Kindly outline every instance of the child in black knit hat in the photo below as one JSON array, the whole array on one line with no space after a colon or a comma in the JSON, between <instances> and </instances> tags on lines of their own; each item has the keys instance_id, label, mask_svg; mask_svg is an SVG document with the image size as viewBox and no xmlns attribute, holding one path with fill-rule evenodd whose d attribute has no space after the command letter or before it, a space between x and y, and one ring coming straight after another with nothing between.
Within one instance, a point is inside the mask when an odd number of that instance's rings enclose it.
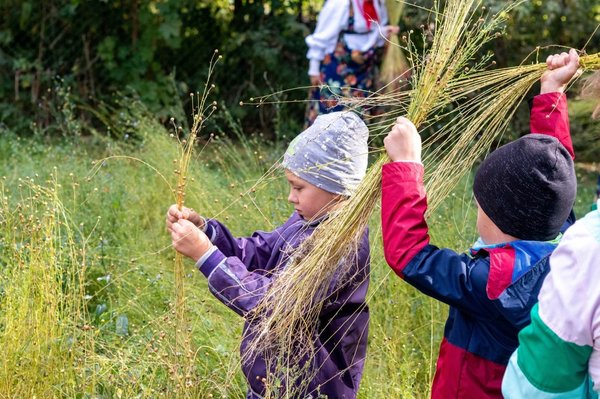
<instances>
[{"instance_id":1,"label":"child in black knit hat","mask_svg":"<svg viewBox=\"0 0 600 399\"><path fill-rule=\"evenodd\" d=\"M567 220L576 197L576 183L566 101L563 89L578 71L579 58L575 50L551 56L547 60L548 69L541 78L541 94L533 99L530 123L531 133L494 151L484 161L477 172L473 188L478 207L477 228L480 238L468 253L461 254L430 245L425 215L427 203L423 182L424 169L421 163L421 142L416 127L406 118L400 118L384 141L387 152L393 162L384 165L382 173L382 221L384 250L387 262L400 277L426 294L446 303L450 306L432 389L432 398L501 398L501 381L510 356L518 344L518 332L530 322L530 310L536 302L541 284L549 269L548 258L558 242L561 227Z\"/></svg>"}]
</instances>

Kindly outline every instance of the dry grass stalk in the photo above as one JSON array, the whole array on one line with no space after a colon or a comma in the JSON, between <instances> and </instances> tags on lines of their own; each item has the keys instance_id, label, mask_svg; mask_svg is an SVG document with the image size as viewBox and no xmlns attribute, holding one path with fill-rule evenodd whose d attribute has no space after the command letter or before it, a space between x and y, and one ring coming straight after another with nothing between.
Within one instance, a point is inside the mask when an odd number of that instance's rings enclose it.
<instances>
[{"instance_id":1,"label":"dry grass stalk","mask_svg":"<svg viewBox=\"0 0 600 399\"><path fill-rule=\"evenodd\" d=\"M379 76L379 85L383 87L383 92L385 93L399 89L402 86L403 80L408 78L403 76L410 68L401 48L398 34L393 34L389 39L386 48ZM399 23L404 5L402 1L391 0L386 3L390 24L395 25Z\"/></svg>"},{"instance_id":2,"label":"dry grass stalk","mask_svg":"<svg viewBox=\"0 0 600 399\"><path fill-rule=\"evenodd\" d=\"M0 368L0 392L9 397L55 397L58 390L67 396L75 396L75 392L93 394L94 384L93 375L83 384L78 386L76 371L69 365L80 364L83 369L87 366L89 354L93 352L93 330L87 323L86 308L84 301L86 264L86 238L83 243L78 242L73 224L58 195L60 187L55 170L46 187L35 183L33 178L20 179L20 202L15 206L9 203L4 187L0 188L1 199L0 212L1 243L10 262L6 264L0 274L3 285L0 319L0 343L3 349L3 364Z\"/></svg>"},{"instance_id":3,"label":"dry grass stalk","mask_svg":"<svg viewBox=\"0 0 600 399\"><path fill-rule=\"evenodd\" d=\"M596 72L596 73L586 79L582 89L582 97L587 99L591 99L597 101L597 105L594 110L592 116L595 119L600 119L600 101L597 100L600 98L600 72ZM594 63L600 63L600 54L596 54L596 58L591 59L584 65L592 65L592 67Z\"/></svg>"},{"instance_id":4,"label":"dry grass stalk","mask_svg":"<svg viewBox=\"0 0 600 399\"><path fill-rule=\"evenodd\" d=\"M193 361L193 350L191 346L191 332L186 319L185 302L186 295L185 290L185 270L183 256L176 251L174 266L175 290L175 301L174 308L176 321L175 326L175 347L173 364L178 366L175 391L178 397L184 396L190 386L194 368ZM222 57L216 49L211 59L207 78L202 95L190 93L192 101L192 115L193 123L187 138L180 141L181 147L181 152L175 172L177 176L177 183L175 191L176 203L179 209L183 208L185 201L188 170L193 157L195 142L203 127L205 122L216 109L216 102L208 104L207 99L214 86L209 83L216 64ZM174 125L175 137L179 138L178 134L182 130Z\"/></svg>"}]
</instances>

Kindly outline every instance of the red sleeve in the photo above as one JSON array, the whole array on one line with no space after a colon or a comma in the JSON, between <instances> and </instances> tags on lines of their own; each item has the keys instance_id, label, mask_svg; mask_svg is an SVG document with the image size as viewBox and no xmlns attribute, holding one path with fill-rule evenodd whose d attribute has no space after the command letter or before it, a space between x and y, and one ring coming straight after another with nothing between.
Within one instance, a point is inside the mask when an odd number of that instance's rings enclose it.
<instances>
[{"instance_id":1,"label":"red sleeve","mask_svg":"<svg viewBox=\"0 0 600 399\"><path fill-rule=\"evenodd\" d=\"M546 134L557 138L568 151L573 159L575 158L571 137L566 96L564 93L553 92L553 93L542 94L534 97L530 117L530 133Z\"/></svg>"},{"instance_id":2,"label":"red sleeve","mask_svg":"<svg viewBox=\"0 0 600 399\"><path fill-rule=\"evenodd\" d=\"M427 207L427 201L423 181L424 168L421 164L410 162L393 162L384 165L382 169L382 227L384 250L386 261L399 276L403 277L402 271L414 256L429 243L428 227L425 220L425 214Z\"/></svg>"}]
</instances>

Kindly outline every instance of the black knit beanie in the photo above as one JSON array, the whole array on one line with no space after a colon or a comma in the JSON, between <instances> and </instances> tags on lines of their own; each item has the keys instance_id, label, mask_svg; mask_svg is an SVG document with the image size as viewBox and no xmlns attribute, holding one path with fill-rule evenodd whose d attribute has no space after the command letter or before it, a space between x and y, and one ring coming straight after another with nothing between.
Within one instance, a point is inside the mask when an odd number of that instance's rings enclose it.
<instances>
[{"instance_id":1,"label":"black knit beanie","mask_svg":"<svg viewBox=\"0 0 600 399\"><path fill-rule=\"evenodd\" d=\"M556 138L541 134L529 134L499 148L491 153L480 166L475 177L473 189L475 197L481 208L502 232L523 240L547 241L555 238L569 215L576 197L576 179L573 161L568 152Z\"/></svg>"}]
</instances>

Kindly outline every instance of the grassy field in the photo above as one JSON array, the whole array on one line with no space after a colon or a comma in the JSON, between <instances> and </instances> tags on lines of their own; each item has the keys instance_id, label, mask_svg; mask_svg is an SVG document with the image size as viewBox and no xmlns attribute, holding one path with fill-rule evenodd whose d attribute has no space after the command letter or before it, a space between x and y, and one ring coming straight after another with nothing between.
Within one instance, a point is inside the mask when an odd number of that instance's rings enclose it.
<instances>
[{"instance_id":1,"label":"grassy field","mask_svg":"<svg viewBox=\"0 0 600 399\"><path fill-rule=\"evenodd\" d=\"M239 367L238 345L243 320L216 300L208 291L205 279L187 261L186 307L194 353L175 354L175 335L173 264L174 253L164 226L164 214L174 201L175 161L179 157L177 141L147 117L139 119L135 139L114 141L96 137L47 141L40 137L21 139L8 133L0 137L2 200L0 214L0 343L4 357L0 373L0 398L152 398L156 397L245 398L245 385ZM375 210L370 228L372 251L372 270L369 303L372 314L368 358L360 393L360 398L428 398L447 307L424 296L391 274L382 256L379 211ZM281 170L263 181L254 192L246 192L277 161L280 151L251 140L235 145L218 139L200 147L190 171L186 203L206 216L220 218L237 234L243 235L259 229L268 230L284 221L293 210L286 202L287 188ZM467 180L430 219L432 243L464 251L476 239L475 214ZM579 216L586 212L593 198L594 175L584 169L579 169L580 187L576 211ZM178 366L183 356L187 356L196 369L184 376Z\"/></svg>"}]
</instances>

